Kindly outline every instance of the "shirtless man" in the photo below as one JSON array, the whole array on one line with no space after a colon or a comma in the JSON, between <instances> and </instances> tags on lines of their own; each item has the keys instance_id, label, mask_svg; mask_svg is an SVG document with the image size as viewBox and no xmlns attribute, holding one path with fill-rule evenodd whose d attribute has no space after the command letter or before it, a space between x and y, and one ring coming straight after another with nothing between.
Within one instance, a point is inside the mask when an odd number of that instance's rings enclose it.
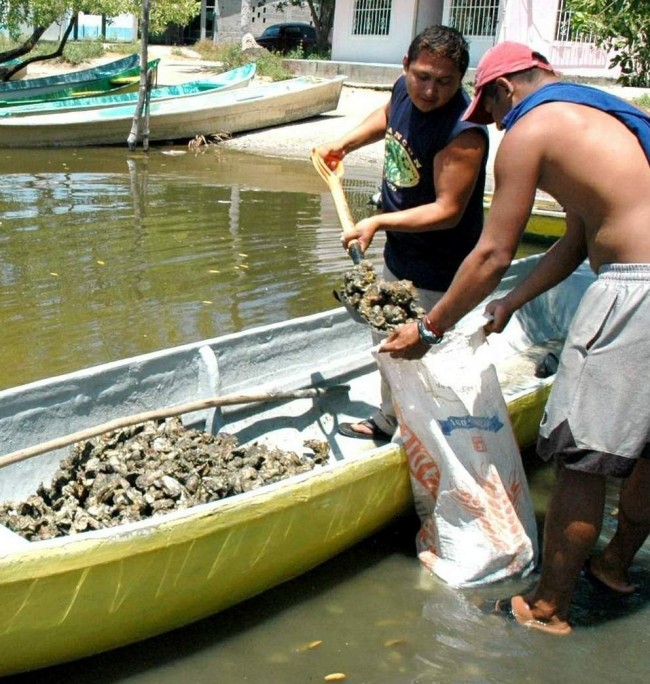
<instances>
[{"instance_id":1,"label":"shirtless man","mask_svg":"<svg viewBox=\"0 0 650 684\"><path fill-rule=\"evenodd\" d=\"M553 196L566 210L566 233L545 255L527 279L504 297L489 303L486 310L495 317L485 332L501 332L515 309L566 278L586 257L598 277L586 293L573 320L540 431L538 451L543 458L556 457L557 480L546 518L540 582L528 594L497 602L497 610L529 627L556 634L570 633L569 612L575 585L583 568L607 587L623 594L634 591L627 574L634 557L650 533L650 388L647 381L650 345L650 118L635 107L596 89L560 81L544 57L522 44L507 42L488 50L477 67L475 97L464 116L472 122L493 123L506 131L495 160L495 196L479 242L460 267L446 295L428 312L424 326L435 340L492 292L511 262L530 213L537 187ZM587 560L601 532L607 476L623 477L616 533L601 554ZM407 358L418 358L428 350L415 323L400 327L385 343L380 351Z\"/></svg>"}]
</instances>

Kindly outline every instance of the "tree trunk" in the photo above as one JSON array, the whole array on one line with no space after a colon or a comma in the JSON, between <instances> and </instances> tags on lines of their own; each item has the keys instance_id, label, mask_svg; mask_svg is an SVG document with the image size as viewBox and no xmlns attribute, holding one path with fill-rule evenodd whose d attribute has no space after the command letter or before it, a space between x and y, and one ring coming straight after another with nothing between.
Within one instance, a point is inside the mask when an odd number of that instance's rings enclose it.
<instances>
[{"instance_id":1,"label":"tree trunk","mask_svg":"<svg viewBox=\"0 0 650 684\"><path fill-rule=\"evenodd\" d=\"M144 0L142 4L141 39L140 66L140 80L139 95L134 114L131 130L127 139L128 150L133 151L136 149L140 134L142 123L142 115L149 98L149 86L150 80L148 76L148 44L149 10L150 3L149 0Z\"/></svg>"},{"instance_id":2,"label":"tree trunk","mask_svg":"<svg viewBox=\"0 0 650 684\"><path fill-rule=\"evenodd\" d=\"M329 36L333 25L334 15L334 0L321 0L317 7L314 0L307 0L317 37L317 48L320 53L326 52L330 49Z\"/></svg>"},{"instance_id":3,"label":"tree trunk","mask_svg":"<svg viewBox=\"0 0 650 684\"><path fill-rule=\"evenodd\" d=\"M55 58L61 56L70 34L72 30L77 24L77 14L71 20L56 51L46 55L41 55L27 59L10 68L4 68L0 70L0 78L3 82L9 80L16 72L30 64ZM14 49L1 53L0 58L1 61L8 61L29 53L32 51L47 28L39 26L34 28L30 37L20 46Z\"/></svg>"}]
</instances>

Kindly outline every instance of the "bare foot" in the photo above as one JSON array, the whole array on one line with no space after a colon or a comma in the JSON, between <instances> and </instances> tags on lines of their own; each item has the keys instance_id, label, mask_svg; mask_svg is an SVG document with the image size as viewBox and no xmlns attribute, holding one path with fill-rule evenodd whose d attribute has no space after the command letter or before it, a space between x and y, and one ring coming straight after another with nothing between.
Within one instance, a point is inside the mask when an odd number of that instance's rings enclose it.
<instances>
[{"instance_id":1,"label":"bare foot","mask_svg":"<svg viewBox=\"0 0 650 684\"><path fill-rule=\"evenodd\" d=\"M372 436L373 432L372 428L364 421L364 422L355 423L350 426L352 430L361 434Z\"/></svg>"},{"instance_id":2,"label":"bare foot","mask_svg":"<svg viewBox=\"0 0 650 684\"><path fill-rule=\"evenodd\" d=\"M560 635L568 635L572 630L569 623L554 616L547 619L539 619L534 617L531 609L522 596L513 596L512 598L499 600L496 604L496 612L508 615L519 624L527 628L535 629L549 634Z\"/></svg>"},{"instance_id":3,"label":"bare foot","mask_svg":"<svg viewBox=\"0 0 650 684\"><path fill-rule=\"evenodd\" d=\"M608 569L598 563L598 560L591 558L585 564L584 569L584 573L587 578L615 592L628 595L634 593L636 588L628 579L625 575L617 577L611 568Z\"/></svg>"}]
</instances>

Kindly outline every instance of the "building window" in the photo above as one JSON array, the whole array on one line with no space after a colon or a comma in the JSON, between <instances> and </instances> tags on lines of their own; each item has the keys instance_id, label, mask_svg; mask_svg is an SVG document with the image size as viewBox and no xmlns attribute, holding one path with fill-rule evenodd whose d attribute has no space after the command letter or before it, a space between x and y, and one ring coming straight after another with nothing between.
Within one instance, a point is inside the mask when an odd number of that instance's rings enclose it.
<instances>
[{"instance_id":1,"label":"building window","mask_svg":"<svg viewBox=\"0 0 650 684\"><path fill-rule=\"evenodd\" d=\"M593 42L593 35L582 33L572 26L572 16L573 12L565 7L565 0L559 0L558 8L556 13L555 40L561 42L572 42L589 43Z\"/></svg>"},{"instance_id":2,"label":"building window","mask_svg":"<svg viewBox=\"0 0 650 684\"><path fill-rule=\"evenodd\" d=\"M500 4L499 0L490 1L462 0L451 0L449 14L449 24L458 30L465 36L479 36L492 37L496 36L499 14Z\"/></svg>"},{"instance_id":3,"label":"building window","mask_svg":"<svg viewBox=\"0 0 650 684\"><path fill-rule=\"evenodd\" d=\"M389 34L392 5L392 0L355 0L353 18L353 27L352 31L353 35L370 35L381 36Z\"/></svg>"}]
</instances>

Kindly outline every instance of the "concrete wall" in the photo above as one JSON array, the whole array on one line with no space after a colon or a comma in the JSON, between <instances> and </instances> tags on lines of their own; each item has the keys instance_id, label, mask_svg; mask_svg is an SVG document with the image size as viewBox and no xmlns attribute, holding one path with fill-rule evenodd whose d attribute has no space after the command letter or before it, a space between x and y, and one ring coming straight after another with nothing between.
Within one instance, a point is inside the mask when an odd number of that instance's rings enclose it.
<instances>
[{"instance_id":1,"label":"concrete wall","mask_svg":"<svg viewBox=\"0 0 650 684\"><path fill-rule=\"evenodd\" d=\"M250 33L256 37L261 35L266 27L273 24L291 21L297 21L311 24L311 16L308 9L288 6L281 12L277 7L278 3L264 0L219 0L219 14L217 36L218 42L239 42L245 33Z\"/></svg>"},{"instance_id":2,"label":"concrete wall","mask_svg":"<svg viewBox=\"0 0 650 684\"><path fill-rule=\"evenodd\" d=\"M128 14L123 14L110 19L106 18L106 24L105 28L107 40L124 41L130 42L138 40L138 20L134 15ZM101 38L102 32L102 19L101 15L95 15L79 13L77 35L78 40L89 39L97 39Z\"/></svg>"},{"instance_id":3,"label":"concrete wall","mask_svg":"<svg viewBox=\"0 0 650 684\"><path fill-rule=\"evenodd\" d=\"M358 86L384 90L389 89L403 72L402 65L377 64L323 60L301 60L285 59L282 64L296 75L313 76L324 78L333 78L337 76L347 76L346 85Z\"/></svg>"},{"instance_id":4,"label":"concrete wall","mask_svg":"<svg viewBox=\"0 0 650 684\"><path fill-rule=\"evenodd\" d=\"M394 2L388 36L361 36L352 34L354 0L337 0L335 10L332 46L332 59L337 61L391 64L400 64L413 38L419 30L434 22L442 16L442 0L401 0Z\"/></svg>"},{"instance_id":5,"label":"concrete wall","mask_svg":"<svg viewBox=\"0 0 650 684\"><path fill-rule=\"evenodd\" d=\"M619 74L619 69L610 69L608 56L601 50L595 49L592 45L573 42L559 42L554 39L556 16L559 0L522 0L515 2L502 0L496 36L466 36L470 45L470 66L475 67L486 50L496 43L505 40L512 40L526 43L542 53L560 70L566 73L583 76L616 78ZM400 63L405 52L413 37L428 25L449 22L449 0L394 0L393 13L389 36L352 36L354 0L337 0L336 4L332 48L332 61L393 65Z\"/></svg>"},{"instance_id":6,"label":"concrete wall","mask_svg":"<svg viewBox=\"0 0 650 684\"><path fill-rule=\"evenodd\" d=\"M442 0L420 0L416 16L415 35L416 35L429 26L438 25L442 24L443 4Z\"/></svg>"}]
</instances>

